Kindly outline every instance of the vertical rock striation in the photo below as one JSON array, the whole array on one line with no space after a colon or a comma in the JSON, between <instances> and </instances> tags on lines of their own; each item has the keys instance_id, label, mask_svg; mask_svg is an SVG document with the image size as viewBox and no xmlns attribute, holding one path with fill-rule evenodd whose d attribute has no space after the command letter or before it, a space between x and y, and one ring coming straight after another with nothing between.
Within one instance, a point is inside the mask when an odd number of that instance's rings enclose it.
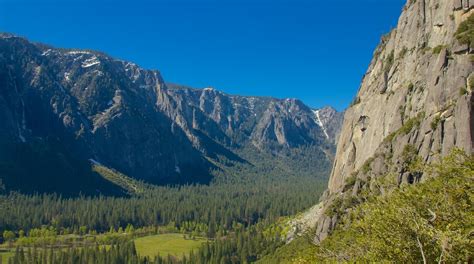
<instances>
[{"instance_id":1,"label":"vertical rock striation","mask_svg":"<svg viewBox=\"0 0 474 264\"><path fill-rule=\"evenodd\" d=\"M346 111L327 192L321 199L324 213L319 217L316 229L316 243L325 238L337 222L340 216L351 210L351 204L362 202L369 195L383 194L387 189L423 180L422 172L412 168L414 163L429 163L446 154L454 147L459 147L470 153L473 151L474 112L472 91L474 87L474 54L473 43L461 40L457 31L461 24L474 14L474 0L409 0L403 10L396 28L383 37L375 52L357 95L352 104ZM381 184L382 178L391 183Z\"/></svg>"},{"instance_id":2,"label":"vertical rock striation","mask_svg":"<svg viewBox=\"0 0 474 264\"><path fill-rule=\"evenodd\" d=\"M234 161L249 164L258 163L258 159L246 161L242 154L253 153L251 158L272 155L313 164L313 166L295 165L318 177L326 177L334 152L335 147L332 139L327 137L325 127L317 122L311 109L298 100L229 95L212 88L196 89L173 85L166 85L159 71L144 69L133 63L115 59L100 52L74 49L60 49L32 42L20 37L0 32L0 178L8 187L23 189L22 182L30 183L28 191L61 191L66 185L78 192L87 187L94 193L101 180L90 169L89 159L94 160L134 178L157 184L208 183L217 167L223 168ZM336 129L342 122L335 122Z\"/></svg>"}]
</instances>

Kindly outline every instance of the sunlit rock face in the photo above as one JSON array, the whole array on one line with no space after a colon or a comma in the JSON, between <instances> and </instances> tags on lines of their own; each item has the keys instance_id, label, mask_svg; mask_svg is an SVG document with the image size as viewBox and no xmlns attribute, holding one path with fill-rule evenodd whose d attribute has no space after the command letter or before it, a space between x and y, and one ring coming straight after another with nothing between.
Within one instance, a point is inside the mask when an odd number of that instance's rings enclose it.
<instances>
[{"instance_id":1,"label":"sunlit rock face","mask_svg":"<svg viewBox=\"0 0 474 264\"><path fill-rule=\"evenodd\" d=\"M8 156L6 149L41 144L50 148L53 140L61 149L62 162L69 168L60 171L76 171L76 160L85 161L91 159L135 178L158 184L199 182L206 183L212 180L211 171L219 167L222 159L245 162L238 154L238 149L247 148L257 153L270 153L274 155L296 155L293 149L306 148L312 154L323 157L321 163L331 163L335 149L334 143L338 122L326 121L327 110L321 109L321 120L317 120L312 109L295 99L280 99L229 95L212 88L197 89L176 85L166 84L158 71L144 69L133 63L116 59L100 52L85 50L60 49L41 44L32 43L25 39L7 34L0 34L0 41L0 130L0 141L4 146L2 155ZM331 111L330 116L339 114ZM7 172L13 176L19 173ZM79 172L73 177L81 177Z\"/></svg>"},{"instance_id":2,"label":"sunlit rock face","mask_svg":"<svg viewBox=\"0 0 474 264\"><path fill-rule=\"evenodd\" d=\"M374 186L377 179L388 174L393 175L395 184L413 183L424 179L422 175L412 175L403 168L403 154L410 150L420 157L423 162L429 163L446 154L454 147L459 147L469 152L473 152L473 98L472 93L474 81L473 70L473 47L459 42L455 35L460 24L473 14L474 1L456 0L441 1L437 0L408 1L403 10L396 28L383 37L376 51L352 105L345 112L343 124L338 143L336 155L326 195L321 201L328 207L337 197L350 193L357 196L364 189L373 192L384 192ZM337 217L328 217L323 214L318 221L316 241L323 240L337 221ZM347 181L351 183L350 189Z\"/></svg>"}]
</instances>

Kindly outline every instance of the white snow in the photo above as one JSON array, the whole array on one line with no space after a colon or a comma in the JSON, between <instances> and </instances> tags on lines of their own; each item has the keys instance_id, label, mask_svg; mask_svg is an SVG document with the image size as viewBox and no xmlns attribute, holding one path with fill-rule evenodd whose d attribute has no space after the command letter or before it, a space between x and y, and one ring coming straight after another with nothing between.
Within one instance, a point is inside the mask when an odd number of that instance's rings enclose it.
<instances>
[{"instance_id":1,"label":"white snow","mask_svg":"<svg viewBox=\"0 0 474 264\"><path fill-rule=\"evenodd\" d=\"M131 62L127 62L125 65L126 68L131 67L129 66L133 67L137 67L137 65L136 64Z\"/></svg>"},{"instance_id":2,"label":"white snow","mask_svg":"<svg viewBox=\"0 0 474 264\"><path fill-rule=\"evenodd\" d=\"M124 67L125 67L125 70L127 73L132 70L133 76L129 77L132 79L132 82L136 82L141 76L141 69L136 64L129 62L127 62Z\"/></svg>"},{"instance_id":3,"label":"white snow","mask_svg":"<svg viewBox=\"0 0 474 264\"><path fill-rule=\"evenodd\" d=\"M51 50L52 49L49 49L45 51L40 55L42 56L46 56L50 54Z\"/></svg>"},{"instance_id":4,"label":"white snow","mask_svg":"<svg viewBox=\"0 0 474 264\"><path fill-rule=\"evenodd\" d=\"M65 72L64 75L65 80L70 81L70 73L69 72Z\"/></svg>"},{"instance_id":5,"label":"white snow","mask_svg":"<svg viewBox=\"0 0 474 264\"><path fill-rule=\"evenodd\" d=\"M313 110L313 114L314 113L316 118L315 120L317 124L321 127L327 139L329 139L329 137L323 124L321 121L319 113L319 110Z\"/></svg>"},{"instance_id":6,"label":"white snow","mask_svg":"<svg viewBox=\"0 0 474 264\"><path fill-rule=\"evenodd\" d=\"M82 68L85 68L92 67L92 66L100 64L100 62L96 56L94 56L90 58L85 60L82 64Z\"/></svg>"},{"instance_id":7,"label":"white snow","mask_svg":"<svg viewBox=\"0 0 474 264\"><path fill-rule=\"evenodd\" d=\"M80 55L85 54L91 54L91 52L85 51L71 51L66 53L69 55L75 55L82 54Z\"/></svg>"}]
</instances>

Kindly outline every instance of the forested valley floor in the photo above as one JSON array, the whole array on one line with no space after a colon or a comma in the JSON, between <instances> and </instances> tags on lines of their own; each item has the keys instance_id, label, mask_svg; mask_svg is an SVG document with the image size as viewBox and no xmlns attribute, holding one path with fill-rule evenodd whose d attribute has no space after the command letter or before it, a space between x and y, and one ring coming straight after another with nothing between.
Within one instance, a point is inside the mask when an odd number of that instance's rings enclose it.
<instances>
[{"instance_id":1,"label":"forested valley floor","mask_svg":"<svg viewBox=\"0 0 474 264\"><path fill-rule=\"evenodd\" d=\"M284 236L289 228L286 224L288 218L315 204L326 185L327 175L317 175L287 167L287 163L269 159L260 161L259 166L235 165L231 171L216 172L216 179L209 185L155 186L133 180L115 171L92 163L91 168L115 183L119 182L130 192L125 196L85 196L67 197L56 194L23 194L16 192L4 193L0 198L0 226L3 242L0 249L3 263L89 263L248 263L253 262L272 252L284 243ZM142 238L148 243L133 243Z\"/></svg>"}]
</instances>

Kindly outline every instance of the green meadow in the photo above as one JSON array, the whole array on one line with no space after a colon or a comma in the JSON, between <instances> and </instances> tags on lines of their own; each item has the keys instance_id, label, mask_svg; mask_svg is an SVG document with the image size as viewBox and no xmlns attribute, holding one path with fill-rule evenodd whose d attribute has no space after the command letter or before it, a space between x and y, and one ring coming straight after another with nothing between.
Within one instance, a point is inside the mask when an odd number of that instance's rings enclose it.
<instances>
[{"instance_id":1,"label":"green meadow","mask_svg":"<svg viewBox=\"0 0 474 264\"><path fill-rule=\"evenodd\" d=\"M169 234L162 234L149 236L138 238L134 240L137 252L141 256L147 256L153 258L159 255L165 257L168 255L172 255L177 257L181 257L184 254L188 255L190 251L198 249L201 245L208 240L204 238L198 238L192 239L184 238L183 234L171 233Z\"/></svg>"}]
</instances>

